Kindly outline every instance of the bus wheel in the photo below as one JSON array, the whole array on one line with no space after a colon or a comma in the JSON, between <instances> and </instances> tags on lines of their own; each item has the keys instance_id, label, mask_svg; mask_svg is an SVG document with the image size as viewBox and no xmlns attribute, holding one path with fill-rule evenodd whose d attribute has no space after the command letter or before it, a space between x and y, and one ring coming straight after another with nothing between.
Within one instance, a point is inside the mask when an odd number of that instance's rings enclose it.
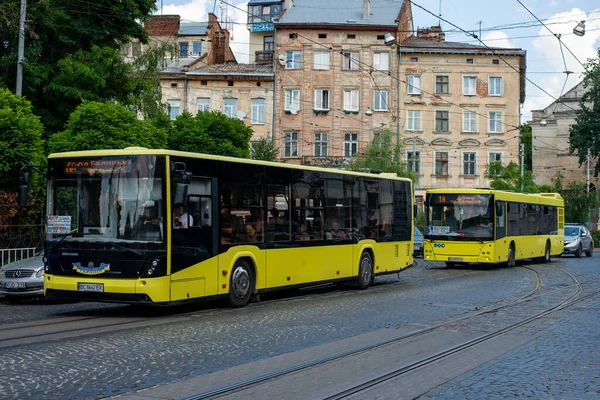
<instances>
[{"instance_id":1,"label":"bus wheel","mask_svg":"<svg viewBox=\"0 0 600 400\"><path fill-rule=\"evenodd\" d=\"M234 307L242 307L247 304L251 296L253 288L253 278L252 273L248 264L245 260L238 260L234 266L230 279L229 300L230 304Z\"/></svg>"},{"instance_id":2,"label":"bus wheel","mask_svg":"<svg viewBox=\"0 0 600 400\"><path fill-rule=\"evenodd\" d=\"M549 263L551 260L550 247L550 243L547 241L546 243L544 255L543 259L543 263Z\"/></svg>"},{"instance_id":3,"label":"bus wheel","mask_svg":"<svg viewBox=\"0 0 600 400\"><path fill-rule=\"evenodd\" d=\"M373 261L371 255L366 251L362 253L359 264L359 268L357 280L357 285L360 290L365 289L369 287L373 281Z\"/></svg>"},{"instance_id":4,"label":"bus wheel","mask_svg":"<svg viewBox=\"0 0 600 400\"><path fill-rule=\"evenodd\" d=\"M509 267L515 267L516 263L515 254L515 247L513 243L511 243L511 244L509 247L507 265Z\"/></svg>"}]
</instances>

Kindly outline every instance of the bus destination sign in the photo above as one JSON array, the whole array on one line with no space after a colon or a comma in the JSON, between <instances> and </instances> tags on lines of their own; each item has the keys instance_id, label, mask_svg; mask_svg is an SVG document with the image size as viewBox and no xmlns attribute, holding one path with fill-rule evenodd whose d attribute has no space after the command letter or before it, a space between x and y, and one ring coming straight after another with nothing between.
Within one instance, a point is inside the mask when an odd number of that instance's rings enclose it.
<instances>
[{"instance_id":1,"label":"bus destination sign","mask_svg":"<svg viewBox=\"0 0 600 400\"><path fill-rule=\"evenodd\" d=\"M430 200L430 204L448 204L471 205L478 205L487 206L489 202L489 195L469 194L452 195L436 194L432 194Z\"/></svg>"},{"instance_id":2,"label":"bus destination sign","mask_svg":"<svg viewBox=\"0 0 600 400\"><path fill-rule=\"evenodd\" d=\"M93 160L88 159L84 160L70 160L65 162L64 173L67 174L72 174L87 173L91 175L117 172L130 172L132 161L131 159L105 159Z\"/></svg>"}]
</instances>

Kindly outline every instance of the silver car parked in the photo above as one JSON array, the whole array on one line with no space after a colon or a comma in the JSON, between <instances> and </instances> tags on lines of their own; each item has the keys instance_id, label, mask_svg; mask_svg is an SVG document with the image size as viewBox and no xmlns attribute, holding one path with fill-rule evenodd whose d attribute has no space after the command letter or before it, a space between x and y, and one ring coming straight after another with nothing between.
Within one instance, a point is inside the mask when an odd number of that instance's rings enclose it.
<instances>
[{"instance_id":1,"label":"silver car parked","mask_svg":"<svg viewBox=\"0 0 600 400\"><path fill-rule=\"evenodd\" d=\"M584 225L565 224L564 231L564 250L563 254L573 254L579 258L585 252L586 256L591 257L593 253L594 245L593 239L588 229Z\"/></svg>"},{"instance_id":2,"label":"silver car parked","mask_svg":"<svg viewBox=\"0 0 600 400\"><path fill-rule=\"evenodd\" d=\"M2 267L0 271L0 295L5 295L8 301L13 301L28 297L39 297L44 295L44 291L43 287L44 281L44 272L43 255L39 254L31 258L10 263Z\"/></svg>"}]
</instances>

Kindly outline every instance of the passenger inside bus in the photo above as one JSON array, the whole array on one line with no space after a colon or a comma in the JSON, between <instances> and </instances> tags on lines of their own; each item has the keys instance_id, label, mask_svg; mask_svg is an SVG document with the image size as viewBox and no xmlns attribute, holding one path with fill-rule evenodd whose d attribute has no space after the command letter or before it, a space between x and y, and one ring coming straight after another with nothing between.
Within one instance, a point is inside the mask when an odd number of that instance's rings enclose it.
<instances>
[{"instance_id":1,"label":"passenger inside bus","mask_svg":"<svg viewBox=\"0 0 600 400\"><path fill-rule=\"evenodd\" d=\"M175 207L174 218L174 229L185 229L189 227L189 226L193 226L194 222L193 217L189 215L186 211L184 205L178 205Z\"/></svg>"},{"instance_id":2,"label":"passenger inside bus","mask_svg":"<svg viewBox=\"0 0 600 400\"><path fill-rule=\"evenodd\" d=\"M221 209L221 243L234 243L236 239L239 229L239 222L237 217L231 213L230 207L223 205Z\"/></svg>"}]
</instances>

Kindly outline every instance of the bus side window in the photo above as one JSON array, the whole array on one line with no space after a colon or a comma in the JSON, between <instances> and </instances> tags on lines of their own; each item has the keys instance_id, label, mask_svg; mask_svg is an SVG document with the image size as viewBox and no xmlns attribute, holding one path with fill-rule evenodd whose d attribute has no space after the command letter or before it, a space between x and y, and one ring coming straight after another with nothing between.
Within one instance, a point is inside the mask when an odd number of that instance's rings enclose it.
<instances>
[{"instance_id":1,"label":"bus side window","mask_svg":"<svg viewBox=\"0 0 600 400\"><path fill-rule=\"evenodd\" d=\"M505 202L497 201L496 204L496 239L502 238L506 236L506 211L505 213L506 204Z\"/></svg>"}]
</instances>

